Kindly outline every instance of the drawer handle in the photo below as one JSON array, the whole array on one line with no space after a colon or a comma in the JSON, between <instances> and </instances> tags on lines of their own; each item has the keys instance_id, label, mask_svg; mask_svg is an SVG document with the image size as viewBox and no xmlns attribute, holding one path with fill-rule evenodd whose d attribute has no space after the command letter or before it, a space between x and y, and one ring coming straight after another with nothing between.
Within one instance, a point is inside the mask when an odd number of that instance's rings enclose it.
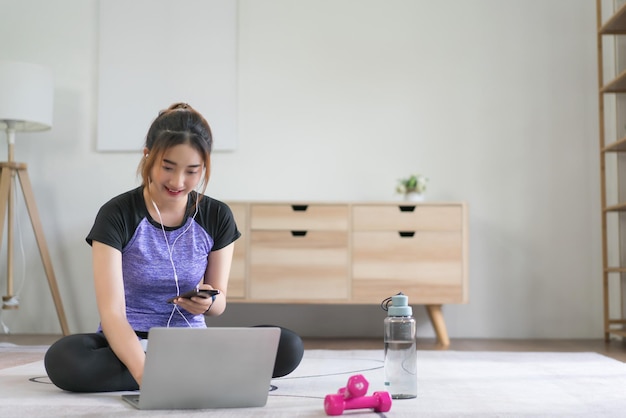
<instances>
[{"instance_id":1,"label":"drawer handle","mask_svg":"<svg viewBox=\"0 0 626 418\"><path fill-rule=\"evenodd\" d=\"M416 207L415 205L400 205L399 208L401 212L414 212L414 211Z\"/></svg>"},{"instance_id":2,"label":"drawer handle","mask_svg":"<svg viewBox=\"0 0 626 418\"><path fill-rule=\"evenodd\" d=\"M308 205L292 205L292 210L295 211L306 211L308 207Z\"/></svg>"},{"instance_id":3,"label":"drawer handle","mask_svg":"<svg viewBox=\"0 0 626 418\"><path fill-rule=\"evenodd\" d=\"M405 238L409 238L414 236L415 235L415 231L400 231L398 232L400 236L400 237Z\"/></svg>"},{"instance_id":4,"label":"drawer handle","mask_svg":"<svg viewBox=\"0 0 626 418\"><path fill-rule=\"evenodd\" d=\"M291 233L293 237L302 237L306 236L307 232L306 230L302 231L303 230L292 230Z\"/></svg>"}]
</instances>

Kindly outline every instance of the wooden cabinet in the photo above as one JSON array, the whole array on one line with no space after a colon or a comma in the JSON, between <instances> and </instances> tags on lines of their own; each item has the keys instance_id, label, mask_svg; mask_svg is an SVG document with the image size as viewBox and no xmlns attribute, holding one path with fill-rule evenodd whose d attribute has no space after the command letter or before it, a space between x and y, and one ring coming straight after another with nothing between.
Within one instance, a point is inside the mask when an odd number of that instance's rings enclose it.
<instances>
[{"instance_id":1,"label":"wooden cabinet","mask_svg":"<svg viewBox=\"0 0 626 418\"><path fill-rule=\"evenodd\" d=\"M400 292L408 295L411 304L425 304L440 342L445 347L449 342L441 310L441 304L468 302L467 268L468 256L467 207L462 203L396 203L384 202L308 203L236 202L230 204L243 237L237 244L228 295L230 301L266 303L380 304L385 298Z\"/></svg>"},{"instance_id":2,"label":"wooden cabinet","mask_svg":"<svg viewBox=\"0 0 626 418\"><path fill-rule=\"evenodd\" d=\"M349 296L348 268L349 264L348 205L293 204L250 204L249 282L250 298L254 300L281 300L293 302L314 302L347 301Z\"/></svg>"},{"instance_id":3,"label":"wooden cabinet","mask_svg":"<svg viewBox=\"0 0 626 418\"><path fill-rule=\"evenodd\" d=\"M381 299L381 291L397 290L409 295L410 302L416 304L429 304L462 303L467 301L467 292L465 268L464 241L466 235L463 229L463 219L464 213L462 205L369 205L353 205L352 252L352 298L353 302L375 303Z\"/></svg>"},{"instance_id":4,"label":"wooden cabinet","mask_svg":"<svg viewBox=\"0 0 626 418\"><path fill-rule=\"evenodd\" d=\"M236 243L234 251L229 281L228 294L228 298L246 298L246 292L247 263L248 243L248 236L245 232L248 228L248 205L241 203L234 203L229 205L233 213L235 220L242 235Z\"/></svg>"}]
</instances>

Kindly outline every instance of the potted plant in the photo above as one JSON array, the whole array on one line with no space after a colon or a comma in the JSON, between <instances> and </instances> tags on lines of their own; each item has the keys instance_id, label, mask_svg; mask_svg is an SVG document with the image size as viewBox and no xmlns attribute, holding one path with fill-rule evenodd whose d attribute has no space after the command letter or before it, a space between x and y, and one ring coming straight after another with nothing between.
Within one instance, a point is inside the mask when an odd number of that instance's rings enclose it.
<instances>
[{"instance_id":1,"label":"potted plant","mask_svg":"<svg viewBox=\"0 0 626 418\"><path fill-rule=\"evenodd\" d=\"M396 192L405 196L405 200L414 201L423 201L424 197L424 193L429 179L421 174L412 174L405 178L400 179L396 188Z\"/></svg>"}]
</instances>

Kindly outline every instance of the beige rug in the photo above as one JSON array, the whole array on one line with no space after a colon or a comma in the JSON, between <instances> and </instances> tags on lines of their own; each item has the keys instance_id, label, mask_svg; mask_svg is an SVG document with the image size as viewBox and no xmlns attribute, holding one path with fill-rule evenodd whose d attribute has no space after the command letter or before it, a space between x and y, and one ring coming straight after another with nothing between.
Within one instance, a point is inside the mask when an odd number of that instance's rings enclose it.
<instances>
[{"instance_id":1,"label":"beige rug","mask_svg":"<svg viewBox=\"0 0 626 418\"><path fill-rule=\"evenodd\" d=\"M388 413L374 413L370 410L347 411L343 416L410 417L617 417L626 414L626 364L595 353L531 353L418 351L418 398L411 400L396 400ZM132 416L143 415L154 417L164 416L259 417L324 417L323 398L345 384L349 376L358 373L364 374L370 383L370 392L383 389L382 350L341 351L309 350L305 354L302 364L291 376L271 381L278 388L270 394L267 405L262 408L184 411L137 411L120 400L121 393L97 394L75 394L62 392L49 383L41 361L0 370L0 417Z\"/></svg>"}]
</instances>

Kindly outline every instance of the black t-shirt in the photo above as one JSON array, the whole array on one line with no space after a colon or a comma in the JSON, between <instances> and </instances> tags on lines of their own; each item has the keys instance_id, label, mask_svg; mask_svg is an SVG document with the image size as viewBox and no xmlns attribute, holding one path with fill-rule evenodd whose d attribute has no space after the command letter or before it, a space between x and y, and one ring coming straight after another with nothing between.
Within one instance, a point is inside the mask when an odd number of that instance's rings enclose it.
<instances>
[{"instance_id":1,"label":"black t-shirt","mask_svg":"<svg viewBox=\"0 0 626 418\"><path fill-rule=\"evenodd\" d=\"M193 288L202 281L208 265L209 253L223 248L241 237L230 208L224 203L202 195L195 210L197 193L193 192L188 197L187 214L182 225L177 227L164 227L150 217L143 196L143 186L115 197L102 206L86 239L89 244L97 241L117 249L122 253L122 269L125 292L127 318L135 330L146 331L155 326L205 326L202 314L195 317L185 311L185 318L178 314L170 318L173 306L164 301Z\"/></svg>"}]
</instances>

